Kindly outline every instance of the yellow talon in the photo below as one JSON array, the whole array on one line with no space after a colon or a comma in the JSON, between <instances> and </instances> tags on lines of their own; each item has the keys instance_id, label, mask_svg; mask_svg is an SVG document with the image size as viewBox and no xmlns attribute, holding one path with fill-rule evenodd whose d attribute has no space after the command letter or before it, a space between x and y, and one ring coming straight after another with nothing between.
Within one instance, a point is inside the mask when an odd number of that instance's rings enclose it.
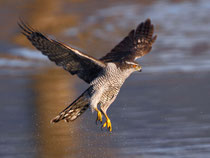
<instances>
[{"instance_id":1,"label":"yellow talon","mask_svg":"<svg viewBox=\"0 0 210 158\"><path fill-rule=\"evenodd\" d=\"M110 120L106 114L105 113L106 121L103 125L103 128L107 126L107 128L111 133L112 129L111 120Z\"/></svg>"},{"instance_id":2,"label":"yellow talon","mask_svg":"<svg viewBox=\"0 0 210 158\"><path fill-rule=\"evenodd\" d=\"M96 107L95 110L97 111L97 115L96 124L98 120L99 121L102 123L102 113L100 111L100 109L99 111Z\"/></svg>"}]
</instances>

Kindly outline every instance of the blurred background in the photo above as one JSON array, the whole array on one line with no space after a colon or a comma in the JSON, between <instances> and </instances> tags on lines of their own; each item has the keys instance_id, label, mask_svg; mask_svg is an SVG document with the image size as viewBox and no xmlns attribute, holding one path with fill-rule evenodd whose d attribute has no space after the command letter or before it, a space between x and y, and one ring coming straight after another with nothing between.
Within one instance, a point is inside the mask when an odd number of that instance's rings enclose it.
<instances>
[{"instance_id":1,"label":"blurred background","mask_svg":"<svg viewBox=\"0 0 210 158\"><path fill-rule=\"evenodd\" d=\"M206 0L114 0L65 0L61 1L55 0L0 0L0 157L5 158L105 158L199 158L209 158L210 152L210 47L209 41L210 33L210 2ZM74 122L68 124L63 122L53 125L49 121L89 86L85 82L57 67L39 52L33 48L29 41L21 34L17 22L19 17L23 17L28 24L48 36L63 42L71 46L96 57L99 57L107 53L134 28L147 18L151 18L152 22L155 26L155 32L158 36L151 53L138 60L143 68L143 72L133 74L124 84L116 100L108 110L108 114L112 120L113 130L111 134L105 130L101 131L100 125L95 125L96 114L91 114L90 110Z\"/></svg>"}]
</instances>

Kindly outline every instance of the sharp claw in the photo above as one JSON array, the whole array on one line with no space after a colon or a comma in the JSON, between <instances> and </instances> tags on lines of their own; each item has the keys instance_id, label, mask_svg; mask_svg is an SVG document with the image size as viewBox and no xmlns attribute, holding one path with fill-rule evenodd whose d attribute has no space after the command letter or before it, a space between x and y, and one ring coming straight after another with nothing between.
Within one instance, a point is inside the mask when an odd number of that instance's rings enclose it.
<instances>
[{"instance_id":1,"label":"sharp claw","mask_svg":"<svg viewBox=\"0 0 210 158\"><path fill-rule=\"evenodd\" d=\"M96 125L98 124L98 120L102 125L102 120L101 120L97 118L96 121Z\"/></svg>"},{"instance_id":2,"label":"sharp claw","mask_svg":"<svg viewBox=\"0 0 210 158\"><path fill-rule=\"evenodd\" d=\"M98 121L102 124L102 114L97 108L96 112L97 110L97 114L96 125Z\"/></svg>"},{"instance_id":3,"label":"sharp claw","mask_svg":"<svg viewBox=\"0 0 210 158\"><path fill-rule=\"evenodd\" d=\"M106 127L106 122L105 122L102 127L104 127L102 128Z\"/></svg>"},{"instance_id":4,"label":"sharp claw","mask_svg":"<svg viewBox=\"0 0 210 158\"><path fill-rule=\"evenodd\" d=\"M112 129L111 122L109 118L107 121L107 128L111 133Z\"/></svg>"},{"instance_id":5,"label":"sharp claw","mask_svg":"<svg viewBox=\"0 0 210 158\"><path fill-rule=\"evenodd\" d=\"M101 130L103 130L103 128L107 126L107 130L111 132L112 130L111 120L109 118L106 113L103 113L106 118L106 122L101 126ZM94 109L98 112L97 113L96 125L98 121L100 121L102 125L102 115L101 111L96 108Z\"/></svg>"},{"instance_id":6,"label":"sharp claw","mask_svg":"<svg viewBox=\"0 0 210 158\"><path fill-rule=\"evenodd\" d=\"M107 131L108 129L111 133L112 129L111 123L110 119L107 118L106 122L103 124L102 128L106 127L107 125Z\"/></svg>"}]
</instances>

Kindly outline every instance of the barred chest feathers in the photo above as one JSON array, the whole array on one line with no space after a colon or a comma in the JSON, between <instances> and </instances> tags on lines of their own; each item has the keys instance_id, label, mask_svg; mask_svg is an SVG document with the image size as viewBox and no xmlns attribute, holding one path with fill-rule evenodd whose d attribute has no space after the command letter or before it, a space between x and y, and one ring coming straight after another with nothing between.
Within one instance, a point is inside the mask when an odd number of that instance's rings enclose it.
<instances>
[{"instance_id":1,"label":"barred chest feathers","mask_svg":"<svg viewBox=\"0 0 210 158\"><path fill-rule=\"evenodd\" d=\"M107 104L111 103L115 97L118 93L121 87L125 80L133 71L129 70L123 70L123 71L113 63L108 63L106 67L101 75L91 82L92 89L90 93L90 105L93 111L94 108L97 107L98 103Z\"/></svg>"},{"instance_id":2,"label":"barred chest feathers","mask_svg":"<svg viewBox=\"0 0 210 158\"><path fill-rule=\"evenodd\" d=\"M94 85L99 85L101 86L105 84L110 84L114 86L121 86L124 82L127 77L134 71L132 70L121 70L121 69L117 67L115 63L107 63L107 65L103 72L102 71L101 75L91 82L91 85L96 86Z\"/></svg>"}]
</instances>

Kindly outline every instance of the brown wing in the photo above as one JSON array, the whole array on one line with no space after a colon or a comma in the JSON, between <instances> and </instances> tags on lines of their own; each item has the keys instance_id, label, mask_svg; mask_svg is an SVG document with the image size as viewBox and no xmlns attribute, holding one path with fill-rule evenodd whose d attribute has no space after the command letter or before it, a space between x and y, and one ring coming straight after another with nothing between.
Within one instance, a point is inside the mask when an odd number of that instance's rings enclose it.
<instances>
[{"instance_id":1,"label":"brown wing","mask_svg":"<svg viewBox=\"0 0 210 158\"><path fill-rule=\"evenodd\" d=\"M22 33L29 39L32 44L52 61L54 61L58 66L62 66L65 70L69 71L72 75L76 74L82 79L88 83L89 83L99 75L100 71L102 71L105 66L103 62L96 59L92 57L78 51L66 45L54 40L48 38L39 32L28 26L22 21L21 20L18 24L22 30Z\"/></svg>"},{"instance_id":2,"label":"brown wing","mask_svg":"<svg viewBox=\"0 0 210 158\"><path fill-rule=\"evenodd\" d=\"M99 60L106 62L120 62L125 60L129 60L132 61L143 56L149 52L151 51L152 45L155 41L157 37L157 35L156 34L153 38L154 27L151 23L150 19L148 19L144 22L140 23L136 30L132 30L119 44L112 49L110 53L107 54Z\"/></svg>"}]
</instances>

